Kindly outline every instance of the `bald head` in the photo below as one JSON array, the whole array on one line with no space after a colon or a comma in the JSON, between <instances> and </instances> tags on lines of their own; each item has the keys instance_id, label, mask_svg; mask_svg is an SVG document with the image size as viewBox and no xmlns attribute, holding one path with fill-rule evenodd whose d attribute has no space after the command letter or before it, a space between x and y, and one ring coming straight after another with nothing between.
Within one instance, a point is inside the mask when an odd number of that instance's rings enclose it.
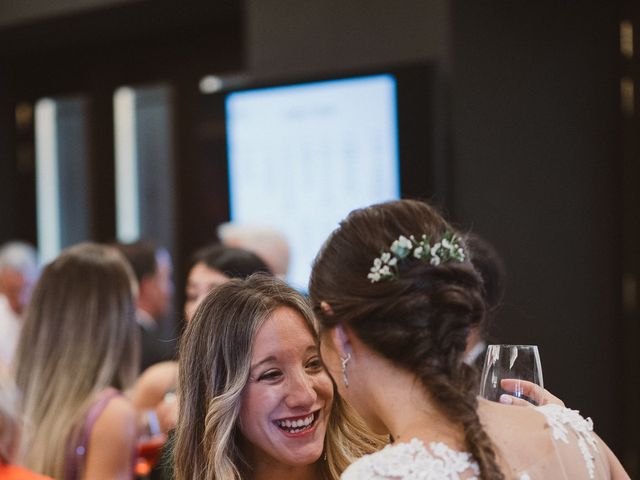
<instances>
[{"instance_id":1,"label":"bald head","mask_svg":"<svg viewBox=\"0 0 640 480\"><path fill-rule=\"evenodd\" d=\"M289 264L289 260L290 254L288 242L282 233L274 228L265 226L249 225L240 225L232 223L223 223L218 228L218 235L222 243L230 247L241 248L253 252L263 260L274 274L282 278L286 276Z\"/></svg>"}]
</instances>

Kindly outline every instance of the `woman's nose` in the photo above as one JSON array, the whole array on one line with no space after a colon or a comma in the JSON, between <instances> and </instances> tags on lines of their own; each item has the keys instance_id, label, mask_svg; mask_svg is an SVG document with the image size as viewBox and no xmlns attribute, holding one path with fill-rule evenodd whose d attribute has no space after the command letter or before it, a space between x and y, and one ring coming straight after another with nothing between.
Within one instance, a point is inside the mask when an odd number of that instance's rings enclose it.
<instances>
[{"instance_id":1,"label":"woman's nose","mask_svg":"<svg viewBox=\"0 0 640 480\"><path fill-rule=\"evenodd\" d=\"M287 385L287 390L285 400L287 407L292 408L311 408L316 401L317 395L313 379L304 373L291 378Z\"/></svg>"}]
</instances>

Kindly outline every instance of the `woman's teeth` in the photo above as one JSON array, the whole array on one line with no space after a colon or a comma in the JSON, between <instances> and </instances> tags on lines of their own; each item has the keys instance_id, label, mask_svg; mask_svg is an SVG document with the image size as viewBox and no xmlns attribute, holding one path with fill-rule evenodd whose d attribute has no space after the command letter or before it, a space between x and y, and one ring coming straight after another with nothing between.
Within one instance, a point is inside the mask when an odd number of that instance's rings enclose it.
<instances>
[{"instance_id":1,"label":"woman's teeth","mask_svg":"<svg viewBox=\"0 0 640 480\"><path fill-rule=\"evenodd\" d=\"M313 413L303 419L293 420L277 420L276 422L279 427L291 433L296 433L306 429L312 424L315 418L315 414Z\"/></svg>"}]
</instances>

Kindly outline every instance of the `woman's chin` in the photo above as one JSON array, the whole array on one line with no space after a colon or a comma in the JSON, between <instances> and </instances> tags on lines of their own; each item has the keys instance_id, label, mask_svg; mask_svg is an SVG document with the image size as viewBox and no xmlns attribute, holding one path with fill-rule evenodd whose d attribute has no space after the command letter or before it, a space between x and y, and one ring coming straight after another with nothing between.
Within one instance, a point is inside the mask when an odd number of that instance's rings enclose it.
<instances>
[{"instance_id":1,"label":"woman's chin","mask_svg":"<svg viewBox=\"0 0 640 480\"><path fill-rule=\"evenodd\" d=\"M294 467L303 467L311 465L320 460L323 454L323 446L313 446L309 445L301 449L290 450L285 452L281 452L281 455L278 454L280 462L286 465Z\"/></svg>"}]
</instances>

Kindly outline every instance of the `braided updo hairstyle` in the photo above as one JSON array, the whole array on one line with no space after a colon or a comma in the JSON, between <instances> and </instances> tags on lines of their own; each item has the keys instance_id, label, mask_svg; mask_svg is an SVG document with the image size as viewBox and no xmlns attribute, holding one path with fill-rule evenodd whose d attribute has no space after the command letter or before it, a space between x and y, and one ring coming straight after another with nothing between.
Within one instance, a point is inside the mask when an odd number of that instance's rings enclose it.
<instances>
[{"instance_id":1,"label":"braided updo hairstyle","mask_svg":"<svg viewBox=\"0 0 640 480\"><path fill-rule=\"evenodd\" d=\"M442 239L446 233L455 233L454 229L431 207L424 203L410 200L401 200L376 205L351 212L324 244L314 263L309 288L310 295L322 328L327 329L340 324L348 325L364 343L397 365L416 374L443 414L464 429L466 447L476 460L483 479L505 479L498 465L492 442L483 428L478 417L473 372L462 360L469 330L483 322L485 309L482 294L482 281L467 258L464 262L450 261L436 266L410 256L398 262L397 278L371 283L367 276L374 260L401 235L419 238L424 234L435 240ZM329 314L319 307L322 300L332 306Z\"/></svg>"}]
</instances>

